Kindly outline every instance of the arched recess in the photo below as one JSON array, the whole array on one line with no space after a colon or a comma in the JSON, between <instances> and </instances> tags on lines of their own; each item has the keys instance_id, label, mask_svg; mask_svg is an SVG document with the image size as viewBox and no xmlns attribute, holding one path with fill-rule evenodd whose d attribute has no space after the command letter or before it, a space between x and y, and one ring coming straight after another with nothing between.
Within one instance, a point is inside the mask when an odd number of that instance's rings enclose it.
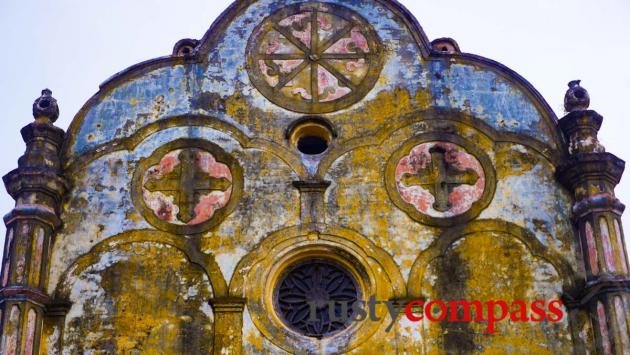
<instances>
[{"instance_id":1,"label":"arched recess","mask_svg":"<svg viewBox=\"0 0 630 355\"><path fill-rule=\"evenodd\" d=\"M68 302L70 307L65 319L61 339L63 349L75 352L106 349L113 352L142 351L191 352L212 353L215 334L213 312L208 302L211 298L222 297L226 294L227 286L213 257L197 252L195 246L184 238L149 230L139 230L126 232L103 241L79 258L64 272L55 292L55 300Z\"/></svg>"},{"instance_id":2,"label":"arched recess","mask_svg":"<svg viewBox=\"0 0 630 355\"><path fill-rule=\"evenodd\" d=\"M274 309L272 296L279 277L286 268L310 257L329 259L347 266L358 280L361 290L361 300L366 301L371 295L381 300L403 299L406 295L404 280L397 265L388 253L363 236L352 230L323 224L313 224L308 226L294 226L271 233L251 252L239 261L229 285L229 293L231 297L246 298L252 320L258 330L271 342L290 353L298 353L345 352L364 344L373 334L386 328L389 322L382 322L386 317L387 310L383 307L375 312L381 321L373 321L367 320L355 322L342 331L331 336L319 339L305 336L289 329L279 318Z\"/></svg>"},{"instance_id":3,"label":"arched recess","mask_svg":"<svg viewBox=\"0 0 630 355\"><path fill-rule=\"evenodd\" d=\"M565 308L560 318L554 321L538 319L531 306L534 301L544 302L541 306L545 318L549 313L547 303L559 298L570 297L574 288L575 273L565 259L546 247L529 231L511 223L499 220L479 220L445 230L429 248L420 253L411 270L408 282L408 293L410 298L449 301L480 301L483 320L474 321L478 305L470 306L471 322L448 321L453 316L448 312L447 320L439 322L424 322L420 324L424 336L434 340L426 344L428 352L439 351L453 352L457 349L466 352L510 352L516 345L520 351L531 353L563 353L572 350L569 312ZM495 323L495 332L488 335L487 310L483 309L487 301L504 301L508 312L517 312L514 321L507 312L505 320ZM463 317L461 305L457 317ZM533 343L531 339L541 339ZM497 317L500 312L494 311Z\"/></svg>"},{"instance_id":4,"label":"arched recess","mask_svg":"<svg viewBox=\"0 0 630 355\"><path fill-rule=\"evenodd\" d=\"M423 296L421 290L422 286L421 282L414 282L417 280L421 280L426 270L428 264L433 260L443 255L448 248L457 241L471 234L487 232L495 232L509 235L517 239L525 245L527 249L534 257L541 258L553 266L558 273L562 280L563 292L568 296L573 295L575 288L574 282L576 278L575 272L568 262L561 256L546 247L536 238L534 234L526 229L509 222L494 219L492 220L478 220L462 225L447 229L432 243L430 247L420 253L413 265L410 272L407 287L408 297L419 298Z\"/></svg>"},{"instance_id":5,"label":"arched recess","mask_svg":"<svg viewBox=\"0 0 630 355\"><path fill-rule=\"evenodd\" d=\"M65 300L67 295L67 290L63 288L69 273L74 271L83 269L94 263L100 255L107 251L112 249L118 245L131 243L146 242L154 242L169 245L178 249L183 252L191 263L202 268L209 280L213 290L214 297L225 297L227 294L227 284L223 277L219 266L212 255L208 255L199 251L195 245L185 238L160 231L159 230L138 230L128 231L111 237L97 244L88 252L76 260L62 275L54 293L56 300Z\"/></svg>"}]
</instances>

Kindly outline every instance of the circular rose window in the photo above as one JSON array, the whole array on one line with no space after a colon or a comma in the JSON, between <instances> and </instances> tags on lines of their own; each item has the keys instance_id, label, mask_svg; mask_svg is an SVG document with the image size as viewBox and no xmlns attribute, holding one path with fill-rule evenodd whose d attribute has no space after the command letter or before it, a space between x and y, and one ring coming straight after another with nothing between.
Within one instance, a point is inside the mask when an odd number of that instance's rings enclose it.
<instances>
[{"instance_id":1,"label":"circular rose window","mask_svg":"<svg viewBox=\"0 0 630 355\"><path fill-rule=\"evenodd\" d=\"M306 113L324 113L342 109L360 100L372 88L381 72L383 57L380 42L372 27L360 16L344 7L321 3L303 3L283 8L267 18L254 30L249 40L247 57L249 77L253 84L266 98L285 109Z\"/></svg>"},{"instance_id":2,"label":"circular rose window","mask_svg":"<svg viewBox=\"0 0 630 355\"><path fill-rule=\"evenodd\" d=\"M349 326L353 315L352 304L361 298L357 282L350 272L336 263L322 259L309 259L286 269L276 287L274 298L274 303L276 311L284 323L291 329L305 336L320 338L334 334Z\"/></svg>"}]
</instances>

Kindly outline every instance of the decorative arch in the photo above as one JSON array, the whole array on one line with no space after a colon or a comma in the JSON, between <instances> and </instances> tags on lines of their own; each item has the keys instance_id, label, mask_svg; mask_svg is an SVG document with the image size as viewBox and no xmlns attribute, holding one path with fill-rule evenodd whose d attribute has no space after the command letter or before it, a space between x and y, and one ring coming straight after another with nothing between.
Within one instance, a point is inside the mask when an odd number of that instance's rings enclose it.
<instances>
[{"instance_id":1,"label":"decorative arch","mask_svg":"<svg viewBox=\"0 0 630 355\"><path fill-rule=\"evenodd\" d=\"M553 150L549 146L529 137L508 132L498 131L483 121L468 113L452 109L430 108L415 111L405 115L398 123L385 126L376 131L373 135L360 137L337 143L329 148L330 150L318 166L316 177L323 178L332 164L343 155L353 150L374 145L380 146L386 144L395 133L405 130L411 130L415 124L425 123L428 127L427 132L446 132L453 131L457 125L476 132L478 137L486 144L491 146L496 143L503 142L511 142L529 147L538 153L556 167L562 160L562 152Z\"/></svg>"},{"instance_id":2,"label":"decorative arch","mask_svg":"<svg viewBox=\"0 0 630 355\"><path fill-rule=\"evenodd\" d=\"M382 320L385 314L379 314L381 322L364 321L355 323L328 338L319 339L311 338L290 330L284 325L275 312L273 304L273 291L283 271L295 263L308 258L325 258L345 266L353 274L361 288L364 301L373 295L378 299L403 299L406 294L403 278L397 265L389 254L361 235L349 229L321 224L307 226L296 226L276 231L270 234L251 252L239 261L229 285L229 296L237 298L246 298L248 308L257 311L249 313L253 322L263 335L278 346L289 352L319 352L324 351L344 352L357 347L376 332L387 326Z\"/></svg>"},{"instance_id":3,"label":"decorative arch","mask_svg":"<svg viewBox=\"0 0 630 355\"><path fill-rule=\"evenodd\" d=\"M477 220L467 224L454 227L447 229L425 250L419 254L410 271L407 287L408 296L411 298L423 298L421 280L430 262L435 259L444 254L449 247L459 240L464 238L469 235L482 232L495 232L504 233L513 237L523 243L532 256L543 259L554 267L561 279L564 296L572 297L575 293L575 284L576 276L575 272L568 262L560 255L546 247L537 239L533 233L526 229L509 222L498 220Z\"/></svg>"},{"instance_id":4,"label":"decorative arch","mask_svg":"<svg viewBox=\"0 0 630 355\"><path fill-rule=\"evenodd\" d=\"M229 297L244 297L245 287L245 278L248 271L262 260L274 255L270 252L275 249L282 249L290 247L300 241L333 241L350 249L360 251L372 263L377 263L381 266L392 284L395 297L404 297L406 292L402 275L391 255L368 239L356 232L346 228L321 224L315 224L308 226L293 226L273 232L261 241L255 249L241 259L238 263L229 284Z\"/></svg>"},{"instance_id":5,"label":"decorative arch","mask_svg":"<svg viewBox=\"0 0 630 355\"><path fill-rule=\"evenodd\" d=\"M164 351L171 353L212 353L220 334L221 317L216 315L208 302L226 294L226 284L212 255L206 255L196 250L195 239L187 239L160 232L147 230L137 230L123 233L101 242L75 261L64 273L54 293L55 301L64 305L63 317L55 319L56 325L47 325L45 331L49 334L61 334L56 340L58 347L74 352L108 349L117 352L127 352L137 348L149 352Z\"/></svg>"},{"instance_id":6,"label":"decorative arch","mask_svg":"<svg viewBox=\"0 0 630 355\"><path fill-rule=\"evenodd\" d=\"M75 158L67 155L64 158L63 164L66 168L66 171L76 171L95 159L113 152L124 150L132 151L149 137L163 130L176 127L205 127L218 130L229 135L245 149L259 149L275 155L283 161L297 174L301 176L305 174L305 170L297 154L283 146L269 140L258 138L251 138L238 127L232 124L213 116L198 114L187 114L167 117L157 122L153 122L142 127L128 137L113 140L98 146L90 153L83 154Z\"/></svg>"},{"instance_id":7,"label":"decorative arch","mask_svg":"<svg viewBox=\"0 0 630 355\"><path fill-rule=\"evenodd\" d=\"M169 245L181 251L193 265L200 268L206 275L212 287L213 294L215 298L225 297L227 294L227 285L220 270L219 266L212 255L208 255L203 253L198 250L191 240L156 230L133 230L116 235L102 241L90 249L90 251L81 256L69 267L63 273L54 292L54 298L57 300L67 300L68 296L66 287L67 280L71 273L83 270L96 262L97 258L102 254L113 249L119 245L144 242L151 242Z\"/></svg>"}]
</instances>

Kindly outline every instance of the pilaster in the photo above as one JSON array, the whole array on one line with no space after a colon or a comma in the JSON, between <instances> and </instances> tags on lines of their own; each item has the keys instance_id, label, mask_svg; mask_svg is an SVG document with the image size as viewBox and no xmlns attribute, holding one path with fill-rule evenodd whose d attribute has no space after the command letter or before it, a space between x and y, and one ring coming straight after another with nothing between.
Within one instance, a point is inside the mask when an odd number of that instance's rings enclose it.
<instances>
[{"instance_id":1,"label":"pilaster","mask_svg":"<svg viewBox=\"0 0 630 355\"><path fill-rule=\"evenodd\" d=\"M216 298L209 301L213 309L214 319L214 354L242 354L242 336L243 314L245 303L245 299L239 298Z\"/></svg>"},{"instance_id":2,"label":"pilaster","mask_svg":"<svg viewBox=\"0 0 630 355\"><path fill-rule=\"evenodd\" d=\"M294 181L292 185L300 191L300 217L302 224L320 223L324 223L325 210L324 197L326 189L330 186L331 182L329 181L310 180L306 181Z\"/></svg>"}]
</instances>

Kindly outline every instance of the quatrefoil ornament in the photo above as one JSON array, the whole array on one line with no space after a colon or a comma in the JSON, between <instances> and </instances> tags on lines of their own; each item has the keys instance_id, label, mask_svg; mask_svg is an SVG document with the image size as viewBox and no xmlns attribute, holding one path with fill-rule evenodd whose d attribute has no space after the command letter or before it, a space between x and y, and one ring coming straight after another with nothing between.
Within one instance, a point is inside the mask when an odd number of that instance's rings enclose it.
<instances>
[{"instance_id":1,"label":"quatrefoil ornament","mask_svg":"<svg viewBox=\"0 0 630 355\"><path fill-rule=\"evenodd\" d=\"M251 82L268 100L285 109L303 113L327 113L347 107L362 99L372 88L380 75L383 63L383 54L381 43L372 27L362 18L347 8L330 4L318 3L302 3L281 9L264 20L253 32L249 40L247 51L248 72Z\"/></svg>"},{"instance_id":2,"label":"quatrefoil ornament","mask_svg":"<svg viewBox=\"0 0 630 355\"><path fill-rule=\"evenodd\" d=\"M216 145L208 141L191 139L182 139L170 143L158 149L148 158L140 162L135 174L132 194L135 204L147 221L157 228L178 234L194 234L204 232L221 222L234 207L241 193L242 187L242 171L237 161Z\"/></svg>"},{"instance_id":3,"label":"quatrefoil ornament","mask_svg":"<svg viewBox=\"0 0 630 355\"><path fill-rule=\"evenodd\" d=\"M386 170L386 187L392 202L414 219L425 224L439 226L450 226L465 222L476 217L491 201L496 184L494 168L487 155L473 144L457 136L446 134L433 134L429 133L412 138L404 144L389 159Z\"/></svg>"}]
</instances>

